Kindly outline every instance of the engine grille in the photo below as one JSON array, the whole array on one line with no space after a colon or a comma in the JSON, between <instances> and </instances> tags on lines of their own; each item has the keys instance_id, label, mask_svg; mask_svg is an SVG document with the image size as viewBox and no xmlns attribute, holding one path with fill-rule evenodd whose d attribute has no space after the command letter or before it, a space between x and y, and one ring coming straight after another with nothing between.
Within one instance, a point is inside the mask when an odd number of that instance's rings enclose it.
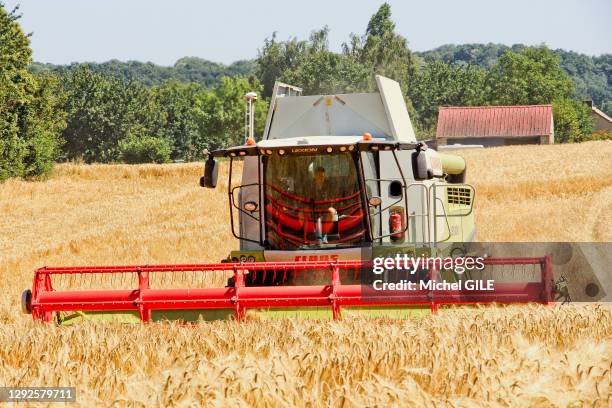
<instances>
[{"instance_id":1,"label":"engine grille","mask_svg":"<svg viewBox=\"0 0 612 408\"><path fill-rule=\"evenodd\" d=\"M447 199L449 204L454 204L470 206L472 201L471 193L471 189L462 187L447 187Z\"/></svg>"}]
</instances>

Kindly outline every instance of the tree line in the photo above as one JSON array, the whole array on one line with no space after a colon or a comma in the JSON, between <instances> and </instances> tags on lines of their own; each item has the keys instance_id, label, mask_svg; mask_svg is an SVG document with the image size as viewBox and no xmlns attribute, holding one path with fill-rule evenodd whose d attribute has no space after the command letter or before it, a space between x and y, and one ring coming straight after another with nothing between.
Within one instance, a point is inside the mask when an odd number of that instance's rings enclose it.
<instances>
[{"instance_id":1,"label":"tree line","mask_svg":"<svg viewBox=\"0 0 612 408\"><path fill-rule=\"evenodd\" d=\"M601 109L609 115L612 115L612 54L605 54L598 56L591 56L561 49L556 49L551 52L559 58L561 67L565 73L569 75L575 85L574 98L582 100L591 100ZM416 54L424 59L437 59L449 64L466 65L475 65L479 67L489 69L495 65L500 57L507 51L520 52L528 47L522 44L517 44L510 46L490 43L488 44L466 44L458 45L450 44L441 46L429 51L422 52Z\"/></svg>"},{"instance_id":2,"label":"tree line","mask_svg":"<svg viewBox=\"0 0 612 408\"><path fill-rule=\"evenodd\" d=\"M366 92L375 90L374 74L381 74L397 80L406 94L405 99L419 136L425 138L434 135L438 107L445 105L507 105L553 103L556 139L565 143L586 140L592 135L589 110L579 97L580 86L562 69L560 56L544 46L502 50L495 58L468 58L447 60L452 50L437 49L440 55L415 54L409 49L407 40L396 33L390 6L385 2L371 18L363 34L350 36L340 52L330 51L327 27L313 32L308 40L292 39L281 41L274 35L265 40L255 61L243 61L227 66L195 58L184 58L170 68L134 62L56 66L33 64L29 38L18 24L18 10L7 11L0 2L0 180L14 176L31 177L46 173L56 160L82 160L86 162L165 162L173 160L196 160L202 158L202 151L241 143L243 137L244 93L254 90L262 96L257 103L256 133L261 134L274 81L278 80L300 86L308 93ZM487 56L498 52L489 49Z\"/></svg>"},{"instance_id":3,"label":"tree line","mask_svg":"<svg viewBox=\"0 0 612 408\"><path fill-rule=\"evenodd\" d=\"M59 65L33 62L30 66L30 71L36 74L49 73L62 76L70 71L86 66L93 71L127 81L138 81L147 86L158 86L167 81L174 80L181 82L195 82L205 87L215 87L224 76L243 76L247 77L256 73L257 67L257 60L241 60L228 65L218 63L195 57L185 57L180 59L171 67L161 66L148 62L130 61L124 62L116 60L100 63L73 63L66 65ZM568 74L575 84L574 98L581 100L592 100L594 104L609 115L612 115L612 54L605 54L598 56L591 56L561 49L555 49L551 52L559 57L561 68ZM522 44L517 44L510 46L491 43L487 44L447 44L428 51L414 53L422 66L428 60L440 60L446 64L463 66L468 65L488 69L492 68L505 51L519 52L529 47Z\"/></svg>"},{"instance_id":4,"label":"tree line","mask_svg":"<svg viewBox=\"0 0 612 408\"><path fill-rule=\"evenodd\" d=\"M266 41L259 54L256 75L262 83L266 95L270 93L275 79L298 84L308 93L366 92L375 90L374 74L379 73L397 80L406 93L405 98L419 138L434 137L439 106L553 104L556 142L579 142L591 137L592 125L588 107L576 95L576 84L562 68L560 57L544 46L523 48L515 51L506 48L488 67L462 62L446 62L442 59L427 55L422 58L410 51L404 38L395 32L390 6L385 2L371 18L363 36L352 35L343 45L341 53L335 53L329 49L327 38L328 28L314 32L308 40L292 39L278 42L274 36Z\"/></svg>"},{"instance_id":5,"label":"tree line","mask_svg":"<svg viewBox=\"0 0 612 408\"><path fill-rule=\"evenodd\" d=\"M148 162L164 163L173 160L199 160L204 149L213 149L243 142L244 94L252 90L261 91L261 87L254 78L224 77L215 88L205 88L198 84L169 81L155 87L147 87L136 81L127 82L92 71L84 66L70 72L62 78L63 110L67 117L66 126L62 133L64 144L59 159L68 160L81 159L87 162L109 162L124 161L129 163ZM263 100L259 105L257 124L261 133L265 118L266 104Z\"/></svg>"},{"instance_id":6,"label":"tree line","mask_svg":"<svg viewBox=\"0 0 612 408\"><path fill-rule=\"evenodd\" d=\"M73 70L86 67L95 72L120 79L126 82L137 81L147 86L158 86L168 81L173 80L180 82L194 82L206 87L215 87L224 76L248 76L254 73L256 64L254 60L245 60L237 61L229 65L222 64L195 57L183 57L175 62L171 67L157 65L150 62L130 61L125 62L114 60L101 63L88 62L84 63L73 63L66 65L33 62L30 66L30 71L36 74L47 73L58 75L64 75Z\"/></svg>"}]
</instances>

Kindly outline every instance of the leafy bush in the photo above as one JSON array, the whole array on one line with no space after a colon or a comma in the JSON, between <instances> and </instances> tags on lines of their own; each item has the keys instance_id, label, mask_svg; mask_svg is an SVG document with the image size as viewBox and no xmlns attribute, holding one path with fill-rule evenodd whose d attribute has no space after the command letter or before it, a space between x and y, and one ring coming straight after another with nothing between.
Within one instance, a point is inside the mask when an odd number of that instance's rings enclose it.
<instances>
[{"instance_id":1,"label":"leafy bush","mask_svg":"<svg viewBox=\"0 0 612 408\"><path fill-rule=\"evenodd\" d=\"M604 140L612 140L612 130L604 129L606 130L601 130L594 132L588 137L586 139L591 141Z\"/></svg>"},{"instance_id":2,"label":"leafy bush","mask_svg":"<svg viewBox=\"0 0 612 408\"><path fill-rule=\"evenodd\" d=\"M585 103L566 98L561 98L553 101L554 131L555 133L555 143L563 143L580 142L588 140L592 132L593 121L590 115L590 111Z\"/></svg>"},{"instance_id":3,"label":"leafy bush","mask_svg":"<svg viewBox=\"0 0 612 408\"><path fill-rule=\"evenodd\" d=\"M158 130L163 124L164 119L150 89L137 82L126 83L118 79L102 75L83 67L70 72L63 80L67 96L64 108L68 115L67 126L63 133L63 137L66 142L64 149L67 160L81 159L87 162L114 162L120 159L121 151L118 143L134 134L134 129L139 129L138 135L160 134Z\"/></svg>"},{"instance_id":4,"label":"leafy bush","mask_svg":"<svg viewBox=\"0 0 612 408\"><path fill-rule=\"evenodd\" d=\"M166 163L170 161L171 147L167 141L158 137L147 136L137 137L131 136L119 142L119 146L121 153L121 157L123 161L130 164L143 163Z\"/></svg>"}]
</instances>

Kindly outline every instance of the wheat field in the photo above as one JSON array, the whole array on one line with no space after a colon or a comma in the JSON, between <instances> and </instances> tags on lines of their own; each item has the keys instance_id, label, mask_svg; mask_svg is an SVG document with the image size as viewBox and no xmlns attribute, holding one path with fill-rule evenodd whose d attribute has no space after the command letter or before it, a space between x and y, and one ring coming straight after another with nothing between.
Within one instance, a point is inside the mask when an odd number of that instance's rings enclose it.
<instances>
[{"instance_id":1,"label":"wheat field","mask_svg":"<svg viewBox=\"0 0 612 408\"><path fill-rule=\"evenodd\" d=\"M340 322L293 320L252 320L240 325L232 321L183 325L164 323L141 325L83 323L70 328L36 324L19 312L19 293L31 284L33 269L45 265L86 265L180 263L219 261L238 245L228 229L227 183L221 182L215 191L198 187L202 164L144 165L65 165L59 165L45 181L10 180L0 185L0 381L0 386L76 386L79 405L154 406L413 406L550 406L569 407L612 406L612 307L601 305L552 307L518 306L503 308L455 309L424 317L401 320L370 320L352 317ZM612 142L592 142L573 145L507 147L460 152L468 162L468 181L476 186L476 219L480 241L612 241ZM224 180L228 169L223 167L219 180Z\"/></svg>"}]
</instances>

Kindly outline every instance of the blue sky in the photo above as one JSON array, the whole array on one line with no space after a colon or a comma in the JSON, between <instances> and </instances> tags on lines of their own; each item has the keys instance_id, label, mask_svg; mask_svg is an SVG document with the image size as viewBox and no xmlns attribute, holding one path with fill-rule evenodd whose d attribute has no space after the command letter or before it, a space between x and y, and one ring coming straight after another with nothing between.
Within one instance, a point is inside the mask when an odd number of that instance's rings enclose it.
<instances>
[{"instance_id":1,"label":"blue sky","mask_svg":"<svg viewBox=\"0 0 612 408\"><path fill-rule=\"evenodd\" d=\"M291 37L306 38L312 30L328 25L331 29L330 44L337 51L351 32L362 34L371 16L383 1L343 0L273 1L135 0L3 0L7 9L21 3L21 24L27 32L33 32L32 43L35 61L57 63L92 61L102 62L111 59L150 61L163 65L171 65L182 56L195 56L226 63L255 56L264 39L277 30L280 40ZM408 39L411 50L423 51L447 43L493 42L510 45L516 43L536 44L545 43L552 48L562 48L593 55L612 52L612 0L462 0L450 1L420 0L390 1L397 31Z\"/></svg>"}]
</instances>

